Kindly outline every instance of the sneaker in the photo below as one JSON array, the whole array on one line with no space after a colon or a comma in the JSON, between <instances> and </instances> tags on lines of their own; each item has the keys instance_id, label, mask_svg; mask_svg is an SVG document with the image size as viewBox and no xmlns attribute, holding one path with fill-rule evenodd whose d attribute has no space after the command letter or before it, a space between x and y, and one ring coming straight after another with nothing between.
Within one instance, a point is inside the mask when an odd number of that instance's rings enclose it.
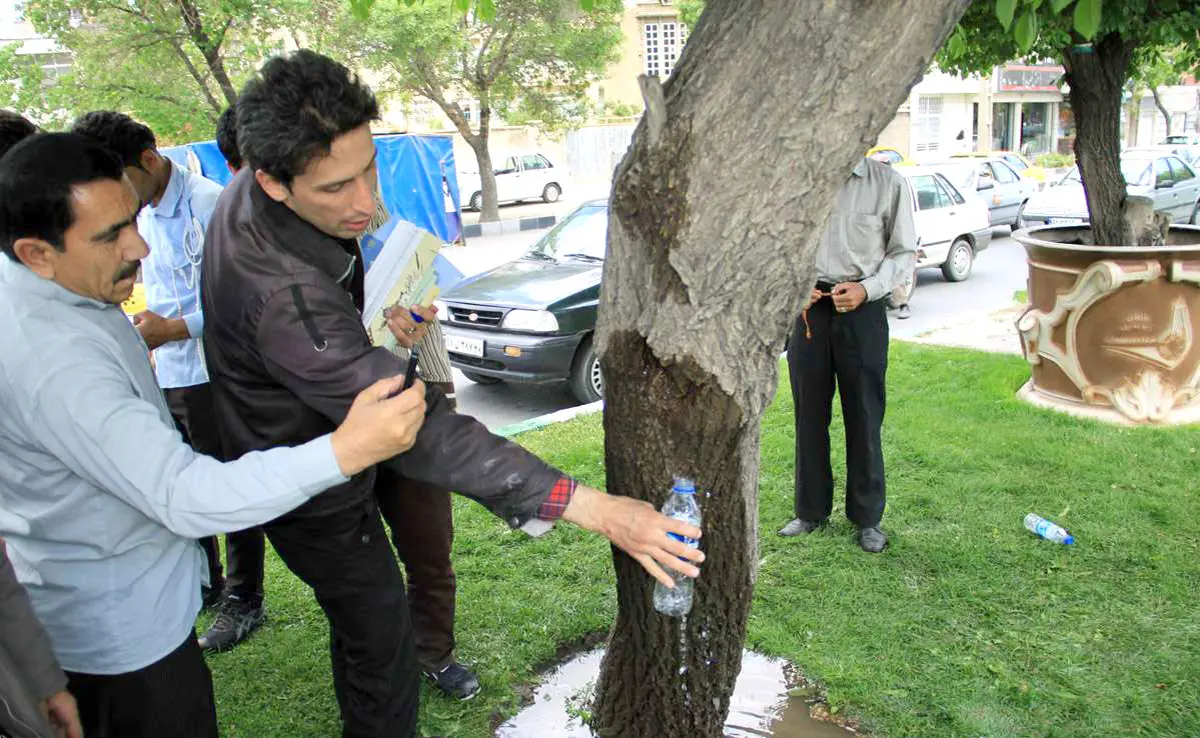
<instances>
[{"instance_id":1,"label":"sneaker","mask_svg":"<svg viewBox=\"0 0 1200 738\"><path fill-rule=\"evenodd\" d=\"M261 603L255 604L236 594L226 594L221 602L216 619L206 632L199 639L199 645L203 650L219 652L228 650L240 643L265 622L265 613Z\"/></svg>"},{"instance_id":2,"label":"sneaker","mask_svg":"<svg viewBox=\"0 0 1200 738\"><path fill-rule=\"evenodd\" d=\"M779 530L778 535L786 537L791 537L808 534L816 530L825 524L826 520L814 521L807 521L796 518Z\"/></svg>"},{"instance_id":3,"label":"sneaker","mask_svg":"<svg viewBox=\"0 0 1200 738\"><path fill-rule=\"evenodd\" d=\"M222 593L221 589L207 586L202 586L202 609L207 610L217 606L222 600Z\"/></svg>"},{"instance_id":4,"label":"sneaker","mask_svg":"<svg viewBox=\"0 0 1200 738\"><path fill-rule=\"evenodd\" d=\"M900 306L898 313L898 319L907 319L911 317L911 311L908 303Z\"/></svg>"},{"instance_id":5,"label":"sneaker","mask_svg":"<svg viewBox=\"0 0 1200 738\"><path fill-rule=\"evenodd\" d=\"M437 688L450 697L460 700L468 700L475 696L480 690L480 683L477 676L467 668L458 662L452 662L437 672L424 672L425 676L432 681Z\"/></svg>"},{"instance_id":6,"label":"sneaker","mask_svg":"<svg viewBox=\"0 0 1200 738\"><path fill-rule=\"evenodd\" d=\"M861 529L858 536L860 547L865 551L871 553L880 553L888 546L888 536L878 527L870 527Z\"/></svg>"}]
</instances>

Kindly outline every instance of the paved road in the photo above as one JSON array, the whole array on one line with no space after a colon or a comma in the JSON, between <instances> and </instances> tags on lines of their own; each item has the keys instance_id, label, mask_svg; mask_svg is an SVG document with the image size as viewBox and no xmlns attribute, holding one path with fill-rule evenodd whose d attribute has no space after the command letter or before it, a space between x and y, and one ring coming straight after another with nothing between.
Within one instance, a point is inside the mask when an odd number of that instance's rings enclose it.
<instances>
[{"instance_id":1,"label":"paved road","mask_svg":"<svg viewBox=\"0 0 1200 738\"><path fill-rule=\"evenodd\" d=\"M936 329L986 315L1011 304L1014 292L1026 288L1025 254L1020 245L1007 236L1007 228L997 228L991 247L978 256L969 280L957 284L945 282L939 270L924 270L918 274L918 285L911 302L912 318L898 321L893 313L890 322L892 336L898 338L914 337ZM577 404L564 385L522 385L518 384L476 385L456 371L455 382L461 411L476 417L493 429L573 406ZM445 253L464 274L474 274L518 257L545 231L529 231L471 240L465 247L448 249ZM531 206L518 206L502 211L502 217L510 217L509 213Z\"/></svg>"}]
</instances>

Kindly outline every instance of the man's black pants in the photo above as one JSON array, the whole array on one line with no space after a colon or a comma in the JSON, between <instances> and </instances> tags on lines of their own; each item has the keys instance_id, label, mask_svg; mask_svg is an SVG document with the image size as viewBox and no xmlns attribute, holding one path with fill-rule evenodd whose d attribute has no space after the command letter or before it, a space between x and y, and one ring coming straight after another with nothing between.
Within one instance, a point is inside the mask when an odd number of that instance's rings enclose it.
<instances>
[{"instance_id":1,"label":"man's black pants","mask_svg":"<svg viewBox=\"0 0 1200 738\"><path fill-rule=\"evenodd\" d=\"M829 430L835 386L840 395L846 436L846 515L862 529L879 525L885 506L885 487L881 432L885 408L885 382L889 337L885 300L864 303L849 313L837 313L830 298L822 298L807 311L809 339L803 319L797 318L789 344L788 357L796 425L795 516L810 523L823 520L831 515L833 492Z\"/></svg>"},{"instance_id":2,"label":"man's black pants","mask_svg":"<svg viewBox=\"0 0 1200 738\"><path fill-rule=\"evenodd\" d=\"M284 563L312 589L329 622L333 683L343 722L343 738L409 738L416 735L420 681L404 584L373 498L341 511L301 516L291 513L263 526L269 539Z\"/></svg>"},{"instance_id":3,"label":"man's black pants","mask_svg":"<svg viewBox=\"0 0 1200 738\"><path fill-rule=\"evenodd\" d=\"M183 644L166 657L140 670L119 675L93 675L68 672L68 689L77 701L84 734L90 738L217 738L218 733L211 675L194 636L190 634Z\"/></svg>"},{"instance_id":4,"label":"man's black pants","mask_svg":"<svg viewBox=\"0 0 1200 738\"><path fill-rule=\"evenodd\" d=\"M226 535L227 575L223 580L219 549L216 537L208 537L200 540L209 564L210 585L216 588L225 587L246 601L261 603L264 583L264 558L265 544L262 530L258 527ZM219 459L223 459L220 431L216 421L211 385L205 384L189 387L164 390L168 406L180 432L195 451Z\"/></svg>"}]
</instances>

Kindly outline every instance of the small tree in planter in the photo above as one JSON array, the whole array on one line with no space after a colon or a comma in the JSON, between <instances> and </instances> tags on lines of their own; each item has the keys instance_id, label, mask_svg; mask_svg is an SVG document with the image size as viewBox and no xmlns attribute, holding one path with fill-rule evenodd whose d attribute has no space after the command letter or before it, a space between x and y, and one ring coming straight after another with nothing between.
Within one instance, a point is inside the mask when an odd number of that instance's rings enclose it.
<instances>
[{"instance_id":1,"label":"small tree in planter","mask_svg":"<svg viewBox=\"0 0 1200 738\"><path fill-rule=\"evenodd\" d=\"M1030 308L1016 322L1032 376L1018 395L1035 404L1114 422L1168 424L1200 422L1200 281L1200 231L1183 229L1167 238L1166 217L1155 214L1149 199L1128 197L1120 165L1122 91L1130 77L1136 78L1169 48L1196 55L1200 7L1194 0L996 0L972 4L939 56L940 66L962 72L981 71L1014 58L1051 58L1063 61L1078 133L1074 146L1090 217L1089 227L1041 228L1017 236L1028 252Z\"/></svg>"},{"instance_id":2,"label":"small tree in planter","mask_svg":"<svg viewBox=\"0 0 1200 738\"><path fill-rule=\"evenodd\" d=\"M1200 4L1186 0L997 0L972 3L938 57L939 67L963 73L980 72L1020 57L1054 59L1063 62L1078 133L1073 147L1086 194L1094 243L1115 245L1150 240L1145 230L1154 227L1149 220L1128 229L1124 228L1126 187L1119 164L1122 91L1128 79L1159 56L1166 47L1195 50L1200 42Z\"/></svg>"}]
</instances>

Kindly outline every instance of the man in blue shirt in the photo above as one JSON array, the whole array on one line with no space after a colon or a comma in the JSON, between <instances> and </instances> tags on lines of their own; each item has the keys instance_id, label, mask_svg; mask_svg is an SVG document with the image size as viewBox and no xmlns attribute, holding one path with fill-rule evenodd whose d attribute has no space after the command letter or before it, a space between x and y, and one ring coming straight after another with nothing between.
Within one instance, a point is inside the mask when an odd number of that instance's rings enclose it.
<instances>
[{"instance_id":1,"label":"man in blue shirt","mask_svg":"<svg viewBox=\"0 0 1200 738\"><path fill-rule=\"evenodd\" d=\"M247 454L226 464L196 453L182 442L146 358L146 345L118 307L130 295L146 245L134 226L140 204L118 158L92 140L70 134L45 134L23 141L4 157L0 173L0 334L0 530L18 578L25 587L78 703L85 735L124 738L217 738L211 679L194 636L204 561L193 539L264 523L412 446L425 413L423 384L387 400L403 383L399 376L377 383L359 395L339 429L303 444Z\"/></svg>"},{"instance_id":2,"label":"man in blue shirt","mask_svg":"<svg viewBox=\"0 0 1200 738\"><path fill-rule=\"evenodd\" d=\"M135 325L154 354L156 375L180 432L197 452L220 458L222 453L201 341L204 322L199 293L205 232L222 189L217 183L179 167L156 150L156 137L147 127L116 111L97 111L86 114L75 123L73 132L88 136L120 156L127 174L144 206L137 219L137 228L151 250L142 263L142 276L146 291L147 310L134 318ZM205 591L204 607L215 605L225 586L216 538L201 540L209 564L209 584ZM257 603L250 603L238 621L238 642L262 623L261 596Z\"/></svg>"}]
</instances>

